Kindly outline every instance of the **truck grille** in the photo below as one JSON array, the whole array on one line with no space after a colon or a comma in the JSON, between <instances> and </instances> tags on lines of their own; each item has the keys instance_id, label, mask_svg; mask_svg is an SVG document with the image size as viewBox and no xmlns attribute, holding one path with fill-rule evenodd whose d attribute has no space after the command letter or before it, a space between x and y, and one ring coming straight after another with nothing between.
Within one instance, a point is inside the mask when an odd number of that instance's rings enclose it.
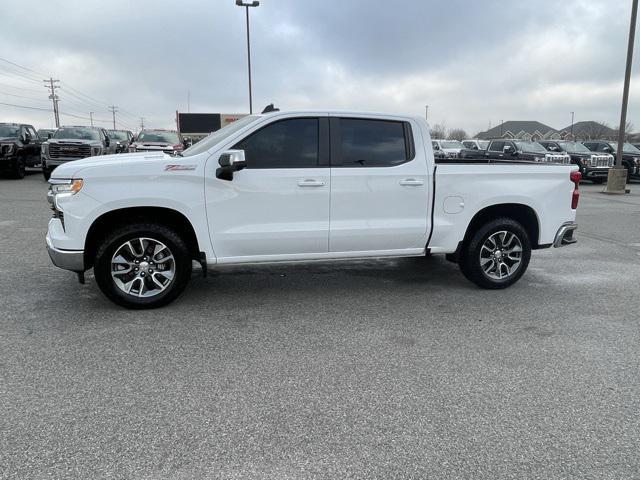
<instances>
[{"instance_id":1,"label":"truck grille","mask_svg":"<svg viewBox=\"0 0 640 480\"><path fill-rule=\"evenodd\" d=\"M550 163L567 164L567 165L572 163L571 162L570 156L566 155L551 155L547 154L546 156L545 154L545 161Z\"/></svg>"},{"instance_id":2,"label":"truck grille","mask_svg":"<svg viewBox=\"0 0 640 480\"><path fill-rule=\"evenodd\" d=\"M591 155L589 162L589 167L609 167L613 166L613 157L609 155Z\"/></svg>"},{"instance_id":3,"label":"truck grille","mask_svg":"<svg viewBox=\"0 0 640 480\"><path fill-rule=\"evenodd\" d=\"M65 158L82 159L91 156L91 146L84 144L60 144L54 143L49 145L49 158Z\"/></svg>"}]
</instances>

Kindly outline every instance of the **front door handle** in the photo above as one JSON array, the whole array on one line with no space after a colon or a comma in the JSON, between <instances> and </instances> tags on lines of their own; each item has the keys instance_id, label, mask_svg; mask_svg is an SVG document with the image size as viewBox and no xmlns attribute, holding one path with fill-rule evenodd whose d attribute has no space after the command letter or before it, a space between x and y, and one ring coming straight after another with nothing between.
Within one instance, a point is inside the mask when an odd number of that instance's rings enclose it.
<instances>
[{"instance_id":1,"label":"front door handle","mask_svg":"<svg viewBox=\"0 0 640 480\"><path fill-rule=\"evenodd\" d=\"M408 178L400 181L400 185L405 186L421 186L425 183L421 180L412 178Z\"/></svg>"},{"instance_id":2,"label":"front door handle","mask_svg":"<svg viewBox=\"0 0 640 480\"><path fill-rule=\"evenodd\" d=\"M302 180L298 180L298 186L303 187L321 187L325 185L325 182L321 180L311 179L306 179Z\"/></svg>"}]
</instances>

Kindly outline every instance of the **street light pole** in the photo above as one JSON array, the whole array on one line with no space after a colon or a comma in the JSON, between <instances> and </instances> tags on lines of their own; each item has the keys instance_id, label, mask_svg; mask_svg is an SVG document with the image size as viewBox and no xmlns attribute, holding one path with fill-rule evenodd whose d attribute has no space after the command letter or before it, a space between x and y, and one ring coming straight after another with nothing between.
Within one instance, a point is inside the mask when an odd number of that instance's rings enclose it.
<instances>
[{"instance_id":1,"label":"street light pole","mask_svg":"<svg viewBox=\"0 0 640 480\"><path fill-rule=\"evenodd\" d=\"M238 6L245 7L246 11L246 25L247 47L248 76L249 86L249 98L250 114L253 114L252 107L252 87L251 64L250 39L249 7L255 7L259 6L260 2L259 1L245 2L242 0L236 0L236 5Z\"/></svg>"},{"instance_id":2,"label":"street light pole","mask_svg":"<svg viewBox=\"0 0 640 480\"><path fill-rule=\"evenodd\" d=\"M429 105L426 105L425 108L425 118L428 122L428 111Z\"/></svg>"},{"instance_id":3,"label":"street light pole","mask_svg":"<svg viewBox=\"0 0 640 480\"><path fill-rule=\"evenodd\" d=\"M620 123L618 135L618 143L615 167L609 170L606 193L625 194L626 190L627 170L622 164L623 150L625 135L626 122L631 71L633 56L634 43L638 5L638 0L632 0L632 8L629 32L626 66L623 94Z\"/></svg>"},{"instance_id":4,"label":"street light pole","mask_svg":"<svg viewBox=\"0 0 640 480\"><path fill-rule=\"evenodd\" d=\"M571 140L574 141L575 141L573 132L574 126L574 113L576 113L572 111L571 114Z\"/></svg>"}]
</instances>

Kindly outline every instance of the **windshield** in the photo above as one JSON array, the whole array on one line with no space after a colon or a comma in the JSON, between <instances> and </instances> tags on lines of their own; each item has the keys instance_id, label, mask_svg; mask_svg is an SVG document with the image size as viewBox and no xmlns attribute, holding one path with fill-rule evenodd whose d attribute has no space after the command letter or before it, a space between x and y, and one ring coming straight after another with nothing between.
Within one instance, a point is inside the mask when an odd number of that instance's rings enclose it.
<instances>
[{"instance_id":1,"label":"windshield","mask_svg":"<svg viewBox=\"0 0 640 480\"><path fill-rule=\"evenodd\" d=\"M489 142L488 140L477 140L478 147L481 149L485 150L488 148Z\"/></svg>"},{"instance_id":2,"label":"windshield","mask_svg":"<svg viewBox=\"0 0 640 480\"><path fill-rule=\"evenodd\" d=\"M120 140L128 140L127 132L125 131L110 130L109 129L108 134L111 139Z\"/></svg>"},{"instance_id":3,"label":"windshield","mask_svg":"<svg viewBox=\"0 0 640 480\"><path fill-rule=\"evenodd\" d=\"M196 155L208 150L212 147L219 143L227 137L232 135L261 117L256 116L247 116L235 121L212 133L207 137L184 151L182 156L189 156Z\"/></svg>"},{"instance_id":4,"label":"windshield","mask_svg":"<svg viewBox=\"0 0 640 480\"><path fill-rule=\"evenodd\" d=\"M20 128L18 126L6 125L0 125L0 137L18 137L19 135Z\"/></svg>"},{"instance_id":5,"label":"windshield","mask_svg":"<svg viewBox=\"0 0 640 480\"><path fill-rule=\"evenodd\" d=\"M526 152L542 153L546 153L547 151L539 142L516 141L515 143L518 149L518 150Z\"/></svg>"},{"instance_id":6,"label":"windshield","mask_svg":"<svg viewBox=\"0 0 640 480\"><path fill-rule=\"evenodd\" d=\"M144 131L139 134L138 139L139 142L159 142L166 143L177 144L181 143L177 132L165 131Z\"/></svg>"},{"instance_id":7,"label":"windshield","mask_svg":"<svg viewBox=\"0 0 640 480\"><path fill-rule=\"evenodd\" d=\"M450 149L463 149L465 148L460 141L441 141L440 144L441 144L441 148Z\"/></svg>"},{"instance_id":8,"label":"windshield","mask_svg":"<svg viewBox=\"0 0 640 480\"><path fill-rule=\"evenodd\" d=\"M567 152L574 153L592 153L586 146L581 143L577 142L558 142L559 147Z\"/></svg>"},{"instance_id":9,"label":"windshield","mask_svg":"<svg viewBox=\"0 0 640 480\"><path fill-rule=\"evenodd\" d=\"M640 154L640 150L631 144L629 143L624 143L623 146L623 152L625 153Z\"/></svg>"},{"instance_id":10,"label":"windshield","mask_svg":"<svg viewBox=\"0 0 640 480\"><path fill-rule=\"evenodd\" d=\"M98 140L100 139L98 131L90 128L82 127L62 127L57 130L53 136L53 138L60 139L69 139L92 140Z\"/></svg>"}]
</instances>

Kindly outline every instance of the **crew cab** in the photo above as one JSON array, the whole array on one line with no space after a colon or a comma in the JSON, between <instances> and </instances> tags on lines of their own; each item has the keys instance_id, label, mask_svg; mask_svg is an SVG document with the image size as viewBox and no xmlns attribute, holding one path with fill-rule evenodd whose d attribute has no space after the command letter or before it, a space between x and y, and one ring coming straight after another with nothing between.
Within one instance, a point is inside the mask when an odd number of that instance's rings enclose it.
<instances>
[{"instance_id":1,"label":"crew cab","mask_svg":"<svg viewBox=\"0 0 640 480\"><path fill-rule=\"evenodd\" d=\"M482 151L486 150L489 144L489 140L473 139L468 139L461 142L465 149Z\"/></svg>"},{"instance_id":2,"label":"crew cab","mask_svg":"<svg viewBox=\"0 0 640 480\"><path fill-rule=\"evenodd\" d=\"M20 179L24 178L26 171L26 167L33 167L40 164L40 149L41 142L34 127L26 124L12 123L0 123L0 172L9 174L14 178Z\"/></svg>"},{"instance_id":3,"label":"crew cab","mask_svg":"<svg viewBox=\"0 0 640 480\"><path fill-rule=\"evenodd\" d=\"M481 153L486 157L502 160L506 159L516 161L537 162L548 163L571 164L570 156L565 153L553 153L549 152L538 142L514 139L515 140L505 139L495 139L490 141L489 145L486 151Z\"/></svg>"},{"instance_id":4,"label":"crew cab","mask_svg":"<svg viewBox=\"0 0 640 480\"><path fill-rule=\"evenodd\" d=\"M583 178L590 180L594 183L600 184L607 180L609 169L614 165L614 157L606 153L599 154L591 152L588 148L579 142L567 141L544 140L539 142L543 146L549 151L555 153L567 153L570 157L572 163L578 165Z\"/></svg>"},{"instance_id":5,"label":"crew cab","mask_svg":"<svg viewBox=\"0 0 640 480\"><path fill-rule=\"evenodd\" d=\"M129 145L129 152L141 152L148 151L153 152L178 153L183 151L187 146L187 142L178 131L164 130L151 130L147 129L140 132L135 140Z\"/></svg>"},{"instance_id":6,"label":"crew cab","mask_svg":"<svg viewBox=\"0 0 640 480\"><path fill-rule=\"evenodd\" d=\"M622 159L622 165L628 170L628 178L640 179L640 149L626 142L623 144ZM618 145L616 141L601 140L599 141L586 141L582 143L591 151L604 154L610 154L616 156Z\"/></svg>"},{"instance_id":7,"label":"crew cab","mask_svg":"<svg viewBox=\"0 0 640 480\"><path fill-rule=\"evenodd\" d=\"M217 131L179 155L146 152L85 159L63 164L52 173L48 197L53 213L46 236L47 249L54 265L77 273L83 283L85 270L93 268L95 279L102 292L115 303L131 308L159 307L175 299L189 282L193 260L201 264L203 273L229 265L391 257L417 257L429 254L447 254L448 259L458 263L464 276L482 288L499 289L513 285L526 271L532 250L573 244L580 175L576 166L539 163L471 161L445 159L435 162L427 122L419 117L344 112L308 111L249 115Z\"/></svg>"},{"instance_id":8,"label":"crew cab","mask_svg":"<svg viewBox=\"0 0 640 480\"><path fill-rule=\"evenodd\" d=\"M83 126L64 126L57 129L53 135L48 141L43 143L41 148L42 166L43 175L45 179L49 179L53 170L61 165L74 160L89 157L105 155L115 153L115 146L112 147L110 139L105 129L97 127Z\"/></svg>"},{"instance_id":9,"label":"crew cab","mask_svg":"<svg viewBox=\"0 0 640 480\"><path fill-rule=\"evenodd\" d=\"M434 151L438 151L444 153L445 158L458 158L460 154L460 151L464 149L464 147L460 141L454 140L432 139L432 146Z\"/></svg>"}]
</instances>

